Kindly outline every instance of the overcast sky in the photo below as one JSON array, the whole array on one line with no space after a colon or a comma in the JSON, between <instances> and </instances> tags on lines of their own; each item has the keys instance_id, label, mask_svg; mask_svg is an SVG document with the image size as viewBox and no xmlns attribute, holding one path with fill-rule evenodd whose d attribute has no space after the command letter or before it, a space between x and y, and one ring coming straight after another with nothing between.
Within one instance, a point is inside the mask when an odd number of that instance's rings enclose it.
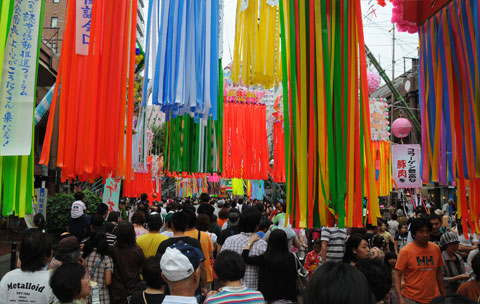
<instances>
[{"instance_id":1,"label":"overcast sky","mask_svg":"<svg viewBox=\"0 0 480 304\"><path fill-rule=\"evenodd\" d=\"M362 6L362 12L364 16L364 29L366 44L377 58L386 71L388 76L392 77L392 27L391 18L392 6L389 2L385 8L376 5L376 0L361 0ZM396 40L395 57L396 59L395 72L396 77L404 73L404 64L403 57L417 57L418 38L418 34L399 33L396 31ZM225 6L224 15L224 40L223 63L225 67L231 61L234 43L236 6L238 0L224 0ZM371 14L369 8L374 4L375 14ZM411 68L410 60L408 60L406 70Z\"/></svg>"},{"instance_id":2,"label":"overcast sky","mask_svg":"<svg viewBox=\"0 0 480 304\"><path fill-rule=\"evenodd\" d=\"M392 27L391 19L392 5L387 1L387 6L383 8L376 5L377 0L361 0L362 8L362 12L364 16L364 30L366 42L372 52L377 58L386 71L388 76L392 76ZM401 75L404 71L404 57L418 57L418 34L399 33L397 30L396 35L395 60L396 58L395 72L395 76ZM235 20L237 0L224 0L225 7L224 14L224 26L223 65L225 66L232 61L232 54L234 45L235 25ZM411 69L411 60L406 60L406 70ZM148 0L145 0L145 16L147 16ZM370 13L370 7L374 4L375 14Z\"/></svg>"}]
</instances>

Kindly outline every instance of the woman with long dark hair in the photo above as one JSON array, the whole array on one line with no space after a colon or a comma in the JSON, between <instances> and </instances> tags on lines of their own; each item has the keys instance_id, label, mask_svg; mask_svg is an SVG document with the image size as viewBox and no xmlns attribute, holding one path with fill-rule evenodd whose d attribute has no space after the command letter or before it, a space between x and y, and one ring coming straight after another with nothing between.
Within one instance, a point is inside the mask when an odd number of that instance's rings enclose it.
<instances>
[{"instance_id":1,"label":"woman with long dark hair","mask_svg":"<svg viewBox=\"0 0 480 304\"><path fill-rule=\"evenodd\" d=\"M110 287L111 303L128 303L127 298L131 296L134 291L141 290L141 286L140 273L142 268L146 262L146 259L142 250L136 243L135 236L135 231L131 222L119 222L117 230L117 243L112 248L112 255L114 264L113 279Z\"/></svg>"},{"instance_id":2,"label":"woman with long dark hair","mask_svg":"<svg viewBox=\"0 0 480 304\"><path fill-rule=\"evenodd\" d=\"M242 256L246 263L259 266L259 277L258 288L267 302L272 302L280 300L284 303L297 301L296 280L297 276L296 265L296 257L288 250L288 242L286 233L282 229L277 229L272 232L270 236L266 252L258 256L249 256L250 249L259 238L257 234L252 235L247 245L242 252Z\"/></svg>"},{"instance_id":3,"label":"woman with long dark hair","mask_svg":"<svg viewBox=\"0 0 480 304\"><path fill-rule=\"evenodd\" d=\"M355 234L350 236L346 243L344 256L342 262L350 264L354 266L359 259L365 259L369 258L370 252L369 246L368 244L367 237L361 234Z\"/></svg>"}]
</instances>

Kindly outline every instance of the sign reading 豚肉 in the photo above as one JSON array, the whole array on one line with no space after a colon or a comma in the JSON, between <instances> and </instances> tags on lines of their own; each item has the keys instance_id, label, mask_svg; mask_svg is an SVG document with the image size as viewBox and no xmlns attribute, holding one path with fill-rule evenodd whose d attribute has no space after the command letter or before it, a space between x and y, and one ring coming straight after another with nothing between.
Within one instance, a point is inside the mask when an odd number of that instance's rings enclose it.
<instances>
[{"instance_id":1,"label":"sign reading \u8c5a\u8089","mask_svg":"<svg viewBox=\"0 0 480 304\"><path fill-rule=\"evenodd\" d=\"M40 0L16 0L13 8L10 28L5 48L4 59L2 63L2 78L0 89L0 156L29 155L31 151L33 115L37 61L37 55L41 2Z\"/></svg>"},{"instance_id":2,"label":"sign reading \u8c5a\u8089","mask_svg":"<svg viewBox=\"0 0 480 304\"><path fill-rule=\"evenodd\" d=\"M393 176L398 188L418 188L422 186L422 182L420 174L420 168L421 150L420 145L415 144L411 145L392 145L392 158Z\"/></svg>"}]
</instances>

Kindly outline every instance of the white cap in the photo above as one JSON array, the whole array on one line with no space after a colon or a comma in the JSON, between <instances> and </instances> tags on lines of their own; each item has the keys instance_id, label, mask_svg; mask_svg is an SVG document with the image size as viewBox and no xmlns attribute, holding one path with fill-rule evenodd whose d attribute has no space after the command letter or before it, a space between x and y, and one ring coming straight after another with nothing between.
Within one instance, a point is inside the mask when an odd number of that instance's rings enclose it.
<instances>
[{"instance_id":1,"label":"white cap","mask_svg":"<svg viewBox=\"0 0 480 304\"><path fill-rule=\"evenodd\" d=\"M176 281L180 281L189 277L194 273L194 268L190 261L182 252L175 248L170 248L169 246L166 250L161 259L160 263L160 267L167 280L174 282Z\"/></svg>"}]
</instances>

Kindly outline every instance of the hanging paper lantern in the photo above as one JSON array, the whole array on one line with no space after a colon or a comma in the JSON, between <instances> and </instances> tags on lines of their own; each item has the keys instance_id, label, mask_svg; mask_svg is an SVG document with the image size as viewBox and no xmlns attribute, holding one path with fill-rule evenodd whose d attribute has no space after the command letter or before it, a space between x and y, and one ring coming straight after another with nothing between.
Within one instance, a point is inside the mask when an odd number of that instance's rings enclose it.
<instances>
[{"instance_id":1,"label":"hanging paper lantern","mask_svg":"<svg viewBox=\"0 0 480 304\"><path fill-rule=\"evenodd\" d=\"M378 73L374 72L367 72L368 88L369 94L371 94L377 90L379 90L378 89L380 85L380 76Z\"/></svg>"},{"instance_id":2,"label":"hanging paper lantern","mask_svg":"<svg viewBox=\"0 0 480 304\"><path fill-rule=\"evenodd\" d=\"M404 118L398 118L393 122L392 127L392 131L394 135L398 138L403 138L409 135L410 132L412 128L411 122L408 119Z\"/></svg>"}]
</instances>

